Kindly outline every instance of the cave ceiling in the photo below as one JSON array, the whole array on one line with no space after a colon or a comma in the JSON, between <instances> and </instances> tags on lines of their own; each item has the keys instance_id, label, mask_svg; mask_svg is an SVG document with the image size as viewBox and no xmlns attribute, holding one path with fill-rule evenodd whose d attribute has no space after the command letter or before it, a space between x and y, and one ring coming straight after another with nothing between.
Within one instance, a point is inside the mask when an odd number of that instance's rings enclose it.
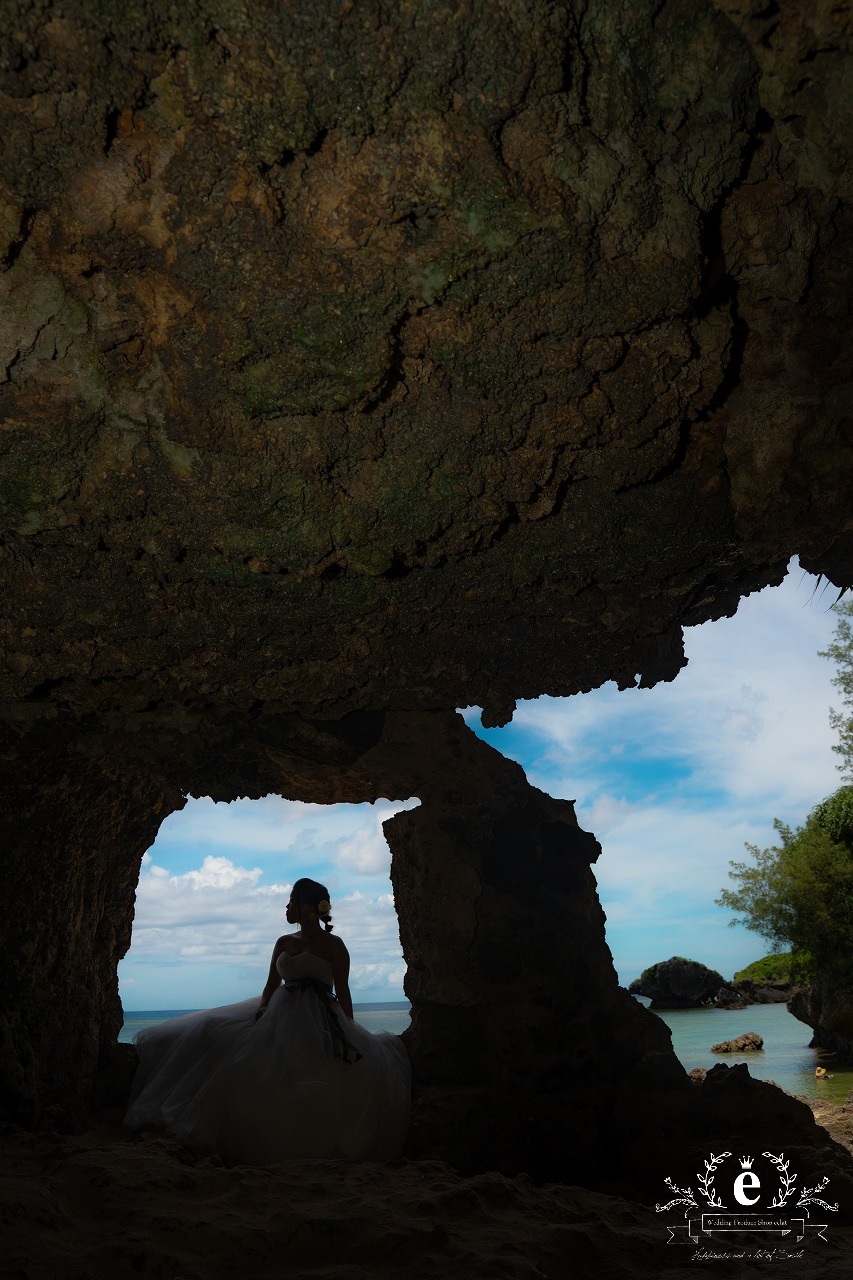
<instances>
[{"instance_id":1,"label":"cave ceiling","mask_svg":"<svg viewBox=\"0 0 853 1280\"><path fill-rule=\"evenodd\" d=\"M0 31L0 570L3 715L16 732L71 719L125 728L192 728L199 716L272 710L333 720L364 709L430 709L477 703L501 723L517 698L671 679L684 663L680 628L732 612L741 594L780 579L792 553L839 585L853 584L850 292L851 14L826 0L612 0L584 3L496 0L128 3L2 1Z\"/></svg>"}]
</instances>

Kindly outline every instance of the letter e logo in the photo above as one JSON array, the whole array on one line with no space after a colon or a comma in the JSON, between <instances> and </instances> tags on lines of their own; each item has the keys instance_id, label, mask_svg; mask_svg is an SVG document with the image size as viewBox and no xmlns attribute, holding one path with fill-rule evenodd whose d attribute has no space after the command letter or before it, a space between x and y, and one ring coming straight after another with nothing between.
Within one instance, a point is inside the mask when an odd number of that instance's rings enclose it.
<instances>
[{"instance_id":1,"label":"letter e logo","mask_svg":"<svg viewBox=\"0 0 853 1280\"><path fill-rule=\"evenodd\" d=\"M746 1189L755 1189L760 1187L760 1180L754 1172L750 1171L746 1171L738 1175L734 1183L734 1196L741 1205L748 1206L755 1204L760 1198L758 1194L751 1198L745 1194Z\"/></svg>"}]
</instances>

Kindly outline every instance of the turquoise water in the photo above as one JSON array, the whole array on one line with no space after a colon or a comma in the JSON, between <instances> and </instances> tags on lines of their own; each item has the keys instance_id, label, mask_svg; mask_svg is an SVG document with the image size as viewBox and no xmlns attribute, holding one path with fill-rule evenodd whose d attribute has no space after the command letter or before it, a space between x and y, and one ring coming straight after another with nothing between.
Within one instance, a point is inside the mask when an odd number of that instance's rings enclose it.
<instances>
[{"instance_id":1,"label":"turquoise water","mask_svg":"<svg viewBox=\"0 0 853 1280\"><path fill-rule=\"evenodd\" d=\"M813 1031L789 1014L785 1004L747 1006L743 1011L708 1008L662 1012L658 1015L671 1028L675 1053L687 1070L697 1067L709 1068L720 1061L729 1065L746 1061L751 1075L759 1079L770 1080L789 1092L838 1105L845 1102L853 1086L853 1071L835 1068L833 1058L819 1050L807 1048ZM756 1031L764 1040L764 1050L743 1054L714 1054L709 1051L713 1044L739 1036L750 1031ZM824 1066L833 1078L820 1080L814 1075L817 1066Z\"/></svg>"},{"instance_id":2,"label":"turquoise water","mask_svg":"<svg viewBox=\"0 0 853 1280\"><path fill-rule=\"evenodd\" d=\"M410 1024L410 1007L408 1002L378 1002L354 1004L354 1020L372 1032L385 1031L401 1034ZM124 1024L119 1035L119 1042L126 1043L132 1042L135 1034L147 1027L196 1010L180 1009L167 1010L126 1011Z\"/></svg>"}]
</instances>

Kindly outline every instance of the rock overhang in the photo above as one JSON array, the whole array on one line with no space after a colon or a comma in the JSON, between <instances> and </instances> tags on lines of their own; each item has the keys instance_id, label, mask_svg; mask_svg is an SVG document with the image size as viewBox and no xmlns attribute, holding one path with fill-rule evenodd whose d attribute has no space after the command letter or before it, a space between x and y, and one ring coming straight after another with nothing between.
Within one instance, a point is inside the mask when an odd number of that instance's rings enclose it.
<instances>
[{"instance_id":1,"label":"rock overhang","mask_svg":"<svg viewBox=\"0 0 853 1280\"><path fill-rule=\"evenodd\" d=\"M847 185L841 157L846 30L828 6L792 6L779 23L729 4L508 5L505 30L482 4L467 15L371 5L208 11L147 4L105 8L78 0L55 16L27 9L6 32L3 192L3 475L4 705L19 728L56 714L136 731L271 710L333 720L359 709L480 704L499 721L518 697L672 678L683 663L680 627L733 611L741 594L780 579L791 553L843 586L853 581L850 493Z\"/></svg>"}]
</instances>

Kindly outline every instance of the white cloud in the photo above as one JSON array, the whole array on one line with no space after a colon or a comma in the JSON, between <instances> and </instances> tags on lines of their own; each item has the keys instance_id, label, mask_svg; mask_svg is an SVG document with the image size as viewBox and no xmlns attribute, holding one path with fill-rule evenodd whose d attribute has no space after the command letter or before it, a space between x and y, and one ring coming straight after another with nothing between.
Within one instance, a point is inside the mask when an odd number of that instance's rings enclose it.
<instances>
[{"instance_id":1,"label":"white cloud","mask_svg":"<svg viewBox=\"0 0 853 1280\"><path fill-rule=\"evenodd\" d=\"M607 794L603 794L596 797L589 808L586 820L583 825L594 833L600 840L614 829L622 825L627 817L632 811L632 806L623 798Z\"/></svg>"},{"instance_id":2,"label":"white cloud","mask_svg":"<svg viewBox=\"0 0 853 1280\"><path fill-rule=\"evenodd\" d=\"M175 878L175 882L184 884L196 892L205 888L232 889L238 886L254 887L263 873L259 867L248 869L236 866L227 858L207 855L204 860L200 869Z\"/></svg>"},{"instance_id":3,"label":"white cloud","mask_svg":"<svg viewBox=\"0 0 853 1280\"><path fill-rule=\"evenodd\" d=\"M381 893L375 897L357 891L337 900L334 910L335 931L344 937L353 957L357 954L388 957L400 955L399 928L393 897L391 893Z\"/></svg>"},{"instance_id":4,"label":"white cloud","mask_svg":"<svg viewBox=\"0 0 853 1280\"><path fill-rule=\"evenodd\" d=\"M396 802L381 801L376 803L367 823L360 827L349 837L340 843L334 856L334 862L339 868L360 875L389 876L391 853L382 829L382 824L395 813L418 806L418 801Z\"/></svg>"},{"instance_id":5,"label":"white cloud","mask_svg":"<svg viewBox=\"0 0 853 1280\"><path fill-rule=\"evenodd\" d=\"M353 967L353 986L357 982L358 990L363 993L375 993L379 992L401 990L405 973L405 965L399 961L395 963L359 965Z\"/></svg>"},{"instance_id":6,"label":"white cloud","mask_svg":"<svg viewBox=\"0 0 853 1280\"><path fill-rule=\"evenodd\" d=\"M274 794L257 800L237 799L229 803L215 802L207 796L191 800L185 808L170 816L164 825L165 831L178 835L183 842L212 846L236 847L261 853L279 853L294 837L293 828L298 827L302 833L322 829L327 819L332 818L332 826L340 823L341 815L337 807L287 800Z\"/></svg>"},{"instance_id":7,"label":"white cloud","mask_svg":"<svg viewBox=\"0 0 853 1280\"><path fill-rule=\"evenodd\" d=\"M184 1008L227 1003L259 993L266 978L272 945L285 927L284 909L291 887L289 883L260 884L261 869L241 867L225 857L206 856L199 867L177 875L155 862L149 853L144 859L138 887L131 950L119 966L120 987L135 1008Z\"/></svg>"},{"instance_id":8,"label":"white cloud","mask_svg":"<svg viewBox=\"0 0 853 1280\"><path fill-rule=\"evenodd\" d=\"M758 805L771 804L781 797L787 811L810 807L839 784L827 710L834 700L831 664L815 655L831 638L836 616L814 608L810 587L790 575L783 586L743 600L736 616L687 631L688 665L673 682L645 690L618 691L611 685L573 699L544 698L519 705L514 723L540 742L538 756L527 769L532 780L591 802L612 790L610 768L626 757L638 761L680 761L690 774L690 784L719 789L733 800Z\"/></svg>"},{"instance_id":9,"label":"white cloud","mask_svg":"<svg viewBox=\"0 0 853 1280\"><path fill-rule=\"evenodd\" d=\"M304 873L331 859L338 845L353 838L353 834L363 828L379 830L381 822L396 812L418 805L417 798L400 803L380 799L373 803L325 805L286 800L279 796L269 795L256 801L239 799L230 803L216 802L207 797L189 800L185 808L167 817L159 831L155 848L164 861L193 852L213 851L238 861L248 856L263 864L298 864Z\"/></svg>"}]
</instances>

